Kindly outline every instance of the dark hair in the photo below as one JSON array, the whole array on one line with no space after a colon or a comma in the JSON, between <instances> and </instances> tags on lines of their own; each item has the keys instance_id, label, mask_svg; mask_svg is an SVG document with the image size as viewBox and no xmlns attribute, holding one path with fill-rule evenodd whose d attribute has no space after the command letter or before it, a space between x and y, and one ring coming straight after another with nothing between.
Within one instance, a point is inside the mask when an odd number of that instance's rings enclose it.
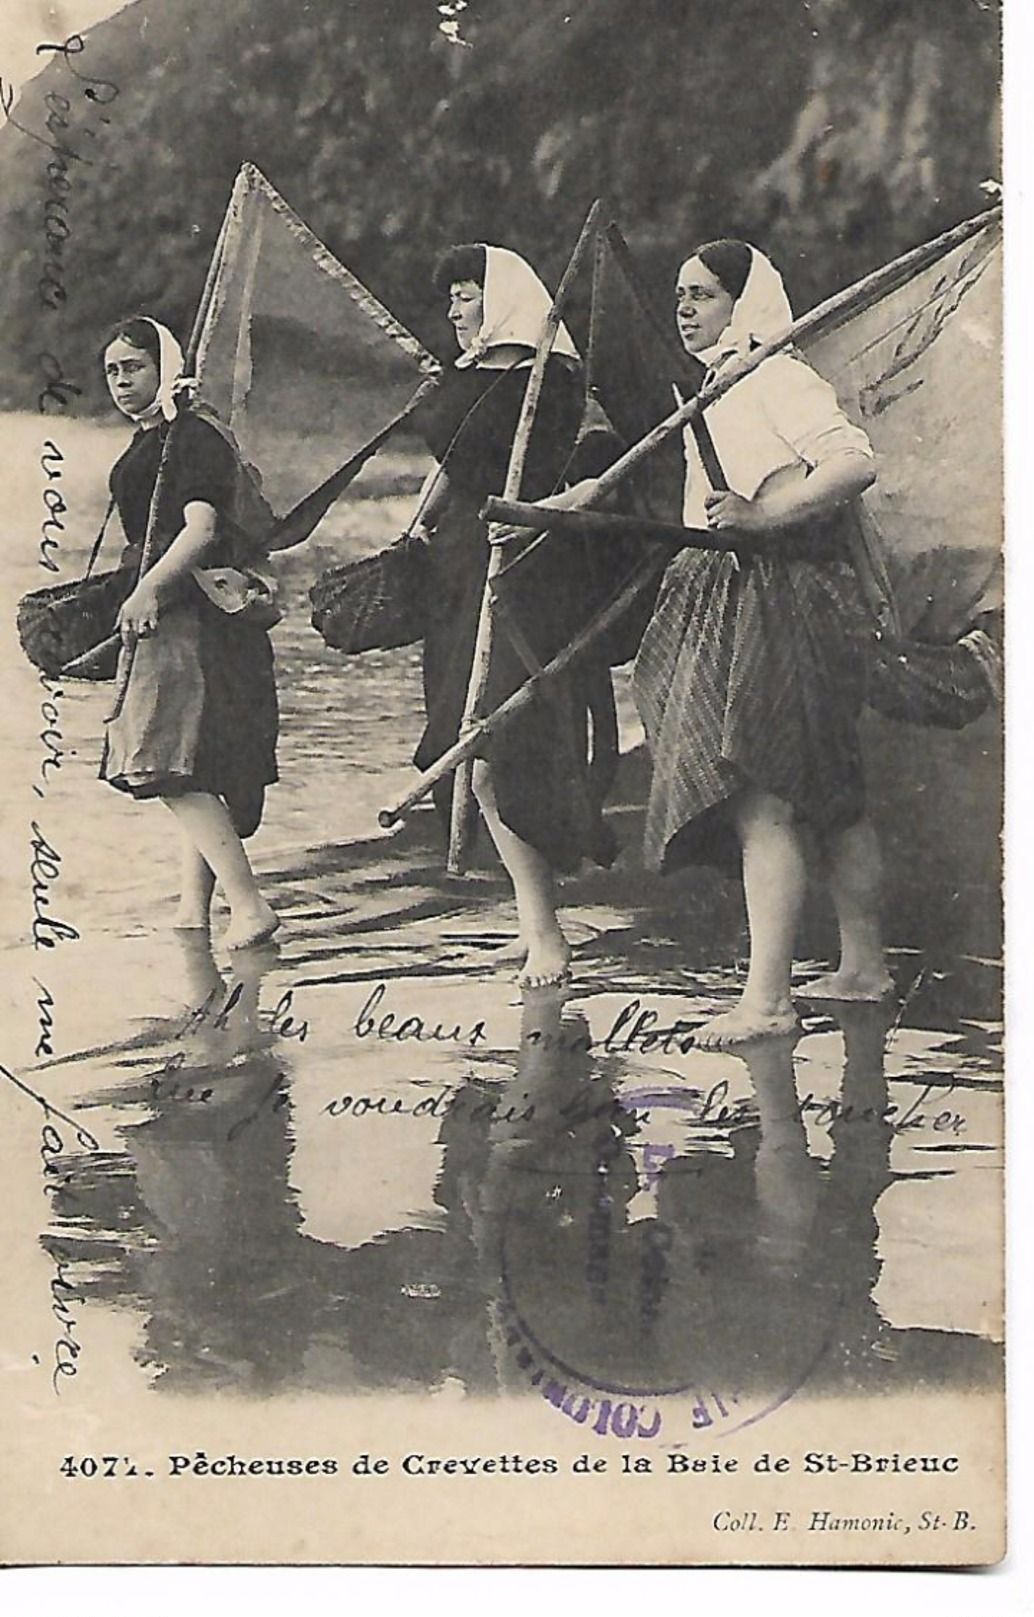
<instances>
[{"instance_id":1,"label":"dark hair","mask_svg":"<svg viewBox=\"0 0 1034 1617\"><path fill-rule=\"evenodd\" d=\"M150 356L156 367L160 368L160 344L158 331L151 320L142 316L134 315L119 322L111 328L99 351L99 358L102 364L107 350L115 340L123 340L136 348L143 350Z\"/></svg>"},{"instance_id":2,"label":"dark hair","mask_svg":"<svg viewBox=\"0 0 1034 1617\"><path fill-rule=\"evenodd\" d=\"M738 240L723 238L699 246L693 256L699 258L718 280L735 302L741 296L749 276L752 262L751 248L745 243Z\"/></svg>"},{"instance_id":3,"label":"dark hair","mask_svg":"<svg viewBox=\"0 0 1034 1617\"><path fill-rule=\"evenodd\" d=\"M436 260L432 275L432 283L435 290L444 295L448 293L451 286L458 282L471 281L484 288L487 269L487 254L484 244L466 244L453 245Z\"/></svg>"}]
</instances>

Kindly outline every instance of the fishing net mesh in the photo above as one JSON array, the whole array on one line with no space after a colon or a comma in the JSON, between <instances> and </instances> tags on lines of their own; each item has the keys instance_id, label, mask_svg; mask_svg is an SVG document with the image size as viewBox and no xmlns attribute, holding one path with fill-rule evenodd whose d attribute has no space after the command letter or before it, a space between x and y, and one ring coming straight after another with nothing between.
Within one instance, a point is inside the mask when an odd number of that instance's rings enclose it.
<instances>
[{"instance_id":1,"label":"fishing net mesh","mask_svg":"<svg viewBox=\"0 0 1034 1617\"><path fill-rule=\"evenodd\" d=\"M993 699L998 653L993 636L977 655L963 636L1000 606L1002 480L999 345L1001 229L994 223L804 345L808 361L834 384L846 412L864 426L877 452L880 479L865 499L863 527L872 573L882 580L893 607L874 648L870 700L893 716L932 724L966 722ZM421 380L439 373L438 362L314 236L258 171L247 165L239 175L213 262L196 355L199 400L227 423L277 517L283 517L367 444L375 431L404 408ZM616 225L599 232L594 270L587 361L586 437L606 423L623 448L634 443L699 386L699 375L647 304ZM627 512L671 520L680 508L683 470L680 441L674 435L640 466L620 500ZM630 563L644 550L631 541L623 558Z\"/></svg>"},{"instance_id":2,"label":"fishing net mesh","mask_svg":"<svg viewBox=\"0 0 1034 1617\"><path fill-rule=\"evenodd\" d=\"M197 395L230 428L245 460L259 473L264 496L280 518L362 448L373 432L404 407L422 378L438 372L438 362L318 240L256 169L246 165L237 179L214 259L201 321L196 357Z\"/></svg>"},{"instance_id":3,"label":"fishing net mesh","mask_svg":"<svg viewBox=\"0 0 1034 1617\"><path fill-rule=\"evenodd\" d=\"M927 643L951 643L968 629L979 614L1001 605L1002 421L999 329L1002 255L1000 227L993 222L893 290L804 347L809 362L835 386L844 411L863 426L875 448L880 477L863 502L876 532L891 584L900 634Z\"/></svg>"}]
</instances>

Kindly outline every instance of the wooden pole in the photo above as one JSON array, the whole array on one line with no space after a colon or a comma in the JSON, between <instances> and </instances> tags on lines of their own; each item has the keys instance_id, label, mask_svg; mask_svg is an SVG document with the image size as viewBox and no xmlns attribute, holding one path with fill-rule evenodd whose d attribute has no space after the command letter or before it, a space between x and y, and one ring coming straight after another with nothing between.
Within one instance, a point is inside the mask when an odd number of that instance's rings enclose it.
<instances>
[{"instance_id":1,"label":"wooden pole","mask_svg":"<svg viewBox=\"0 0 1034 1617\"><path fill-rule=\"evenodd\" d=\"M205 282L193 322L184 359L184 376L192 375L210 310L213 305L225 266L234 211L250 187L250 177L243 170L236 181L207 270ZM162 449L151 498L137 578L137 584L153 563L157 535L157 520L168 479L170 448L178 426L178 417L172 421ZM121 643L114 704L106 722L112 722L120 714L127 692L135 654L135 641ZM68 666L64 671L68 675L98 659L122 637L116 634L103 644Z\"/></svg>"},{"instance_id":2,"label":"wooden pole","mask_svg":"<svg viewBox=\"0 0 1034 1617\"><path fill-rule=\"evenodd\" d=\"M995 208L959 224L932 241L914 249L819 304L760 347L723 367L697 394L663 420L607 468L596 481L591 493L569 509L588 509L600 503L665 440L686 425L777 352L831 328L893 290L915 274L1001 217L1001 208ZM539 506L539 518L530 525L536 532L552 528L554 514L547 506Z\"/></svg>"},{"instance_id":3,"label":"wooden pole","mask_svg":"<svg viewBox=\"0 0 1034 1617\"><path fill-rule=\"evenodd\" d=\"M655 541L667 547L669 555L677 548L694 548L709 551L743 554L752 548L749 537L741 534L731 536L640 517L582 509L550 512L550 530L562 533L579 533L594 537L621 537L633 531L638 538ZM519 526L533 526L543 517L543 507L530 502L508 501L490 496L480 514L487 520ZM538 674L544 669L523 637L516 619L508 622L508 632L530 673ZM86 653L65 668L65 675L84 673L102 660L103 652L114 644L113 640ZM500 581L496 576L493 612L506 614L506 603L499 593Z\"/></svg>"},{"instance_id":4,"label":"wooden pole","mask_svg":"<svg viewBox=\"0 0 1034 1617\"><path fill-rule=\"evenodd\" d=\"M514 435L504 487L505 498L515 498L519 493L547 363L561 320L562 310L587 247L594 237L602 205L598 199L591 207L543 324ZM492 543L477 630L466 697L459 733L461 737L475 723L487 687L493 636L493 582L503 563L503 545ZM465 754L456 775L453 788L447 868L450 874L462 874L465 867L467 835L471 800L472 756Z\"/></svg>"},{"instance_id":5,"label":"wooden pole","mask_svg":"<svg viewBox=\"0 0 1034 1617\"><path fill-rule=\"evenodd\" d=\"M642 560L618 595L560 652L487 717L476 719L466 734L462 736L424 773L411 791L395 805L381 811L378 816L379 824L387 830L395 826L407 812L429 794L436 783L474 755L482 739L502 729L535 698L541 686L567 670L611 624L621 617L631 603L669 559L667 552L659 548Z\"/></svg>"},{"instance_id":6,"label":"wooden pole","mask_svg":"<svg viewBox=\"0 0 1034 1617\"><path fill-rule=\"evenodd\" d=\"M367 462L410 417L429 394L441 385L441 376L424 378L404 407L344 464L275 524L268 548L271 553L295 547L305 541L333 503L349 485Z\"/></svg>"},{"instance_id":7,"label":"wooden pole","mask_svg":"<svg viewBox=\"0 0 1034 1617\"><path fill-rule=\"evenodd\" d=\"M549 511L549 531L605 537L617 537L633 532L637 537L665 542L674 548L693 548L711 551L744 551L753 547L749 535L737 533L733 536L642 517L632 514L603 513L587 509ZM490 496L482 509L481 516L495 523L504 523L522 527L535 525L543 518L545 507L530 502L512 501Z\"/></svg>"},{"instance_id":8,"label":"wooden pole","mask_svg":"<svg viewBox=\"0 0 1034 1617\"><path fill-rule=\"evenodd\" d=\"M430 372L431 356L425 355L420 364L429 372L405 406L361 449L274 525L269 546L270 552L291 548L308 538L317 523L372 456L400 426L404 424L427 395L441 384L441 371ZM237 178L208 268L206 280L193 325L184 370L199 377L203 369L211 314L221 287L228 242L242 202L256 187L272 198L276 196L254 165L244 164ZM62 674L71 677L89 677L121 640L116 633L65 666ZM120 671L115 708L116 714L124 698L125 680ZM323 265L333 264L352 285L355 280L324 251ZM278 197L280 211L289 215L293 228L305 229ZM396 335L394 327L386 327L391 335Z\"/></svg>"},{"instance_id":9,"label":"wooden pole","mask_svg":"<svg viewBox=\"0 0 1034 1617\"><path fill-rule=\"evenodd\" d=\"M562 515L544 505L525 505L524 510L538 513L536 520L523 520L520 526L542 533L577 510L588 510L611 492L651 452L775 352L832 327L888 293L933 262L1001 218L1002 208L996 207L958 225L820 303L768 343L741 360L724 368L700 393L661 422L608 468L597 482L592 496ZM668 554L660 551L645 560L616 600L540 672L479 725L470 738L460 740L420 778L412 791L393 808L380 812L379 823L389 829L461 760L471 755L482 737L528 704L541 682L562 671L626 609ZM495 511L498 504L490 500L484 509ZM639 527L636 519L628 518L625 525Z\"/></svg>"}]
</instances>

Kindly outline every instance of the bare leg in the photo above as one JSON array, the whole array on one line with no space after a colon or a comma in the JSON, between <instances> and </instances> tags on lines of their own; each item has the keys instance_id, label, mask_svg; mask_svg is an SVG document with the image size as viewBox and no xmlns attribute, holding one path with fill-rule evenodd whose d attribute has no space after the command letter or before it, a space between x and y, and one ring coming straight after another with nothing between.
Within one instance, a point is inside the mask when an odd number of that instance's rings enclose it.
<instances>
[{"instance_id":1,"label":"bare leg","mask_svg":"<svg viewBox=\"0 0 1034 1617\"><path fill-rule=\"evenodd\" d=\"M210 794L191 793L164 799L200 856L221 884L231 911L230 925L222 941L227 948L244 948L265 940L273 934L279 923L275 913L260 892L242 843L224 802Z\"/></svg>"},{"instance_id":2,"label":"bare leg","mask_svg":"<svg viewBox=\"0 0 1034 1617\"><path fill-rule=\"evenodd\" d=\"M709 1021L694 1033L695 1044L705 1048L730 1045L765 1036L786 1035L797 1025L789 990L794 946L807 885L804 854L791 807L780 799L750 788L733 805L734 818L743 848L743 874L751 947L748 977L740 1003L731 1011Z\"/></svg>"},{"instance_id":3,"label":"bare leg","mask_svg":"<svg viewBox=\"0 0 1034 1617\"><path fill-rule=\"evenodd\" d=\"M219 1002L224 990L223 980L216 966L206 930L197 928L184 928L176 941L184 971L185 984L188 996L185 1009L192 1014L188 1030L193 1031L200 1014L210 1006Z\"/></svg>"},{"instance_id":4,"label":"bare leg","mask_svg":"<svg viewBox=\"0 0 1034 1617\"><path fill-rule=\"evenodd\" d=\"M182 824L180 828L181 853L180 858L181 875L180 880L181 896L172 926L178 930L208 929L210 922L210 908L215 885L215 875Z\"/></svg>"},{"instance_id":5,"label":"bare leg","mask_svg":"<svg viewBox=\"0 0 1034 1617\"><path fill-rule=\"evenodd\" d=\"M739 1057L748 1068L757 1098L761 1134L754 1165L759 1221L760 1246L767 1263L777 1267L806 1260L809 1239L813 1239L815 1212L821 1188L817 1162L808 1154L806 1131L795 1087L793 1053L801 1028L785 1039L763 1040L743 1048Z\"/></svg>"},{"instance_id":6,"label":"bare leg","mask_svg":"<svg viewBox=\"0 0 1034 1617\"><path fill-rule=\"evenodd\" d=\"M828 881L838 920L841 952L838 969L809 983L805 992L808 998L876 1002L890 994L894 985L883 959L880 920L880 899L882 864L876 833L870 821L863 820L829 840L825 850L828 862Z\"/></svg>"},{"instance_id":7,"label":"bare leg","mask_svg":"<svg viewBox=\"0 0 1034 1617\"><path fill-rule=\"evenodd\" d=\"M552 868L543 855L515 835L500 818L489 766L484 760L476 760L473 772L473 790L492 838L514 887L521 937L527 949L527 956L520 979L522 987L549 987L563 980L570 960L570 947L559 925L556 910L555 884Z\"/></svg>"}]
</instances>

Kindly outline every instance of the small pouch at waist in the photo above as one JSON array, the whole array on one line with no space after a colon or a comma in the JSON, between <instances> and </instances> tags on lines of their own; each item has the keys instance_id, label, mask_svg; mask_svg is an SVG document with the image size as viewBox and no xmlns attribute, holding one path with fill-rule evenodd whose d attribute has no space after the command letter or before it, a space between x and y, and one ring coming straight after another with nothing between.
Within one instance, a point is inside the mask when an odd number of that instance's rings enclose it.
<instances>
[{"instance_id":1,"label":"small pouch at waist","mask_svg":"<svg viewBox=\"0 0 1034 1617\"><path fill-rule=\"evenodd\" d=\"M269 630L282 619L283 614L279 605L277 583L271 576L255 568L193 568L193 578L208 600L221 611L238 621Z\"/></svg>"}]
</instances>

